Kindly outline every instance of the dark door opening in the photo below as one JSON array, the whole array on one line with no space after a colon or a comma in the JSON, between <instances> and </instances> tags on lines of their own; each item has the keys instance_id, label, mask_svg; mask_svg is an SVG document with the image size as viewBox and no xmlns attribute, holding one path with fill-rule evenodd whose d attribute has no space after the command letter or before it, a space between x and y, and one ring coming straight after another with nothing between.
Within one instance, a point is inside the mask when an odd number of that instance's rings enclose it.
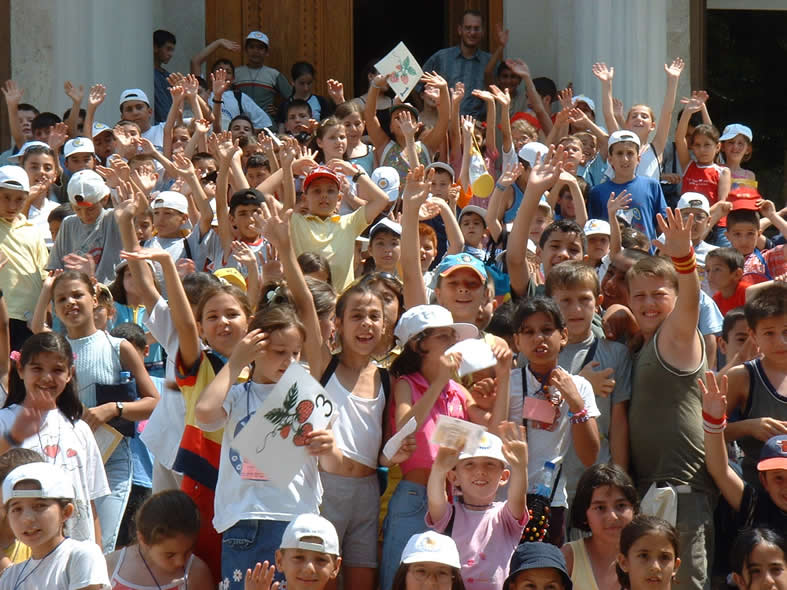
<instances>
[{"instance_id":1,"label":"dark door opening","mask_svg":"<svg viewBox=\"0 0 787 590\"><path fill-rule=\"evenodd\" d=\"M421 65L437 50L447 46L448 42L448 32L446 28L446 17L447 13L446 0L397 0L393 2L384 2L369 0L354 0L354 66L355 80L354 97L363 94L368 88L367 71L402 40Z\"/></svg>"},{"instance_id":2,"label":"dark door opening","mask_svg":"<svg viewBox=\"0 0 787 590\"><path fill-rule=\"evenodd\" d=\"M742 123L751 127L754 137L752 158L742 166L755 171L759 185L758 190L764 197L783 205L787 194L787 180L784 175L787 162L787 122L782 115L784 111L784 98L787 94L787 79L783 76L784 65L787 61L787 37L783 34L787 27L787 11L723 10L707 10L707 90L710 95L708 106L715 126L721 131L726 124Z\"/></svg>"}]
</instances>

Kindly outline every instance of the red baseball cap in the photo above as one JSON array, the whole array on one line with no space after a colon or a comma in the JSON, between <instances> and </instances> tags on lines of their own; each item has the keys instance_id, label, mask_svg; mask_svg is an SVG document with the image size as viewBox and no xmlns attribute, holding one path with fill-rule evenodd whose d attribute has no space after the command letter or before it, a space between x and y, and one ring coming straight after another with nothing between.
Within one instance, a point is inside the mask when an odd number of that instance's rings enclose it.
<instances>
[{"instance_id":1,"label":"red baseball cap","mask_svg":"<svg viewBox=\"0 0 787 590\"><path fill-rule=\"evenodd\" d=\"M762 196L755 187L751 186L741 185L743 186L738 186L730 190L729 197L740 199L750 199L755 201L763 198Z\"/></svg>"},{"instance_id":2,"label":"red baseball cap","mask_svg":"<svg viewBox=\"0 0 787 590\"><path fill-rule=\"evenodd\" d=\"M746 210L759 211L759 208L755 199L747 198L740 198L733 203L733 210Z\"/></svg>"},{"instance_id":3,"label":"red baseball cap","mask_svg":"<svg viewBox=\"0 0 787 590\"><path fill-rule=\"evenodd\" d=\"M320 179L328 179L334 182L338 188L341 186L338 176L329 168L322 166L318 166L311 171L306 177L303 183L302 188L303 192L306 192L311 183Z\"/></svg>"},{"instance_id":4,"label":"red baseball cap","mask_svg":"<svg viewBox=\"0 0 787 590\"><path fill-rule=\"evenodd\" d=\"M532 114L520 111L515 114L511 118L512 123L518 120L525 120L537 129L541 129L541 125L537 118Z\"/></svg>"}]
</instances>

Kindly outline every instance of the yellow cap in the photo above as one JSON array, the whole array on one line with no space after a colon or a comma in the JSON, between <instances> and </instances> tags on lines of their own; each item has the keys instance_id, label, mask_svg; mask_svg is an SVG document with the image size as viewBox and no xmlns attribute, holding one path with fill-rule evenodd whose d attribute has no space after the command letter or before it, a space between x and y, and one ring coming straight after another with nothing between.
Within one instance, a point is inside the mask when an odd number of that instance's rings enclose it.
<instances>
[{"instance_id":1,"label":"yellow cap","mask_svg":"<svg viewBox=\"0 0 787 590\"><path fill-rule=\"evenodd\" d=\"M247 288L246 280L243 276L236 268L226 267L215 270L213 274L218 278L241 289L245 292Z\"/></svg>"}]
</instances>

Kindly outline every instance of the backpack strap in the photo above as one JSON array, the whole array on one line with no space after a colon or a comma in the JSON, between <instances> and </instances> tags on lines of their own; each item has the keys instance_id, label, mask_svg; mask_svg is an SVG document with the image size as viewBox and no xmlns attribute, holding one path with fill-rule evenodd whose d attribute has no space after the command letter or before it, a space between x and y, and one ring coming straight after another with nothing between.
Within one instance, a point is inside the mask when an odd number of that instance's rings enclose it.
<instances>
[{"instance_id":1,"label":"backpack strap","mask_svg":"<svg viewBox=\"0 0 787 590\"><path fill-rule=\"evenodd\" d=\"M236 89L232 91L234 95L238 105L239 114L246 114L243 107L242 102L242 98L243 94L240 90Z\"/></svg>"},{"instance_id":2,"label":"backpack strap","mask_svg":"<svg viewBox=\"0 0 787 590\"><path fill-rule=\"evenodd\" d=\"M451 506L452 511L451 515L447 524L442 534L451 537L456 513L456 505Z\"/></svg>"},{"instance_id":3,"label":"backpack strap","mask_svg":"<svg viewBox=\"0 0 787 590\"><path fill-rule=\"evenodd\" d=\"M598 337L594 336L593 341L586 353L581 366L580 371L587 365L592 361L595 356L598 347L599 341Z\"/></svg>"},{"instance_id":4,"label":"backpack strap","mask_svg":"<svg viewBox=\"0 0 787 590\"><path fill-rule=\"evenodd\" d=\"M764 267L764 274L768 280L772 280L773 278L769 270L768 265L763 256L759 248L755 248L754 253Z\"/></svg>"},{"instance_id":5,"label":"backpack strap","mask_svg":"<svg viewBox=\"0 0 787 590\"><path fill-rule=\"evenodd\" d=\"M339 362L339 358L338 355L332 355L331 359L320 378L319 382L322 387L325 387L335 372Z\"/></svg>"},{"instance_id":6,"label":"backpack strap","mask_svg":"<svg viewBox=\"0 0 787 590\"><path fill-rule=\"evenodd\" d=\"M193 260L192 255L191 248L187 238L182 238L182 241L184 249L186 256L186 258Z\"/></svg>"}]
</instances>

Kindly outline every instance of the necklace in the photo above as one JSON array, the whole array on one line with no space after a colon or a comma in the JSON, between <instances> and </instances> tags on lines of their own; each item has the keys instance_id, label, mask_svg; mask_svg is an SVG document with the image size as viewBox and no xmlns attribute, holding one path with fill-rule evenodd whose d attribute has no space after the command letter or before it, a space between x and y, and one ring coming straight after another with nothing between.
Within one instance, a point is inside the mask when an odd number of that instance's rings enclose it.
<instances>
[{"instance_id":1,"label":"necklace","mask_svg":"<svg viewBox=\"0 0 787 590\"><path fill-rule=\"evenodd\" d=\"M65 537L54 547L45 555L39 561L33 569L23 578L21 578L33 558L27 560L24 565L14 585L14 590L20 588L23 583L35 573L35 572L52 553L59 548L61 544L65 541Z\"/></svg>"},{"instance_id":2,"label":"necklace","mask_svg":"<svg viewBox=\"0 0 787 590\"><path fill-rule=\"evenodd\" d=\"M493 505L492 503L484 505L479 505L471 504L463 500L463 504L468 507L476 509L487 509L492 507Z\"/></svg>"},{"instance_id":3,"label":"necklace","mask_svg":"<svg viewBox=\"0 0 787 590\"><path fill-rule=\"evenodd\" d=\"M152 579L157 586L158 590L162 590L161 587L152 571L141 551L141 548L138 544L138 553Z\"/></svg>"}]
</instances>

